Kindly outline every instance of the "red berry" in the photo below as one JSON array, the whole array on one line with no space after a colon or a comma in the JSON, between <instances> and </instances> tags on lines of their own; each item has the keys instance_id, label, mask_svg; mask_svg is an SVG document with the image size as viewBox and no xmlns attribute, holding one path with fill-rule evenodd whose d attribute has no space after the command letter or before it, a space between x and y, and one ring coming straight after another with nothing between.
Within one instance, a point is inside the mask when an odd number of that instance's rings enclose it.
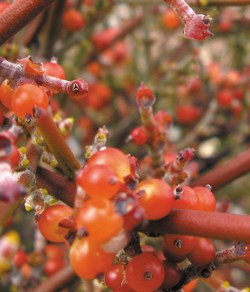
<instances>
[{"instance_id":1,"label":"red berry","mask_svg":"<svg viewBox=\"0 0 250 292\"><path fill-rule=\"evenodd\" d=\"M109 288L113 289L121 287L123 282L125 273L124 270L124 266L120 264L115 264L117 265L114 265L109 269L106 271L104 275L105 279L105 283Z\"/></svg>"},{"instance_id":2,"label":"red berry","mask_svg":"<svg viewBox=\"0 0 250 292\"><path fill-rule=\"evenodd\" d=\"M106 242L112 238L112 237L117 235L121 231L123 224L123 218L116 211L112 202L106 199L100 198L94 198L85 202L79 210L77 214L76 221L76 229L84 228L87 232L96 242L101 243Z\"/></svg>"},{"instance_id":3,"label":"red berry","mask_svg":"<svg viewBox=\"0 0 250 292\"><path fill-rule=\"evenodd\" d=\"M142 126L138 127L137 127L132 130L129 136L132 140L137 146L141 146L147 143L148 139L149 139L149 135L146 129Z\"/></svg>"},{"instance_id":4,"label":"red berry","mask_svg":"<svg viewBox=\"0 0 250 292\"><path fill-rule=\"evenodd\" d=\"M64 70L62 66L56 62L54 61L49 61L51 62L47 62L43 63L43 67L45 71L45 74L61 79L66 79L66 75Z\"/></svg>"},{"instance_id":5,"label":"red berry","mask_svg":"<svg viewBox=\"0 0 250 292\"><path fill-rule=\"evenodd\" d=\"M64 28L71 32L74 32L79 30L83 28L85 24L85 20L82 15L78 10L74 9L68 9L63 13L62 20L62 24Z\"/></svg>"},{"instance_id":6,"label":"red berry","mask_svg":"<svg viewBox=\"0 0 250 292\"><path fill-rule=\"evenodd\" d=\"M35 106L40 107L46 109L48 108L48 104L49 102L48 97L44 90L40 87L36 85L30 84L24 84L20 86L14 91L14 92L11 99L11 107L14 113L20 118L25 119L26 115L31 115L33 114L33 110Z\"/></svg>"},{"instance_id":7,"label":"red berry","mask_svg":"<svg viewBox=\"0 0 250 292\"><path fill-rule=\"evenodd\" d=\"M164 279L164 268L161 262L156 256L151 253L143 253L133 257L126 267L125 271L128 284L132 288L139 292L151 292L158 289L161 285Z\"/></svg>"},{"instance_id":8,"label":"red berry","mask_svg":"<svg viewBox=\"0 0 250 292\"><path fill-rule=\"evenodd\" d=\"M173 193L170 186L165 182L159 179L149 179L143 181L137 186L136 190L141 196L139 200L140 205L144 208L145 212L145 217L150 220L156 220L162 218L170 213L173 207L174 199Z\"/></svg>"},{"instance_id":9,"label":"red berry","mask_svg":"<svg viewBox=\"0 0 250 292\"><path fill-rule=\"evenodd\" d=\"M198 197L199 203L199 208L200 210L209 211L215 211L216 205L216 199L214 195L209 188L200 186L198 186L193 188L197 197Z\"/></svg>"},{"instance_id":10,"label":"red berry","mask_svg":"<svg viewBox=\"0 0 250 292\"><path fill-rule=\"evenodd\" d=\"M44 237L48 240L52 242L63 242L65 241L65 237L69 230L68 228L62 227L59 225L62 220L72 215L72 208L69 207L65 205L53 205L46 208L39 217L37 221L38 221L38 226L40 231Z\"/></svg>"},{"instance_id":11,"label":"red berry","mask_svg":"<svg viewBox=\"0 0 250 292\"><path fill-rule=\"evenodd\" d=\"M195 123L201 117L202 113L201 109L195 106L189 105L182 105L184 106L179 106L176 110L176 120L180 123L186 125L191 125Z\"/></svg>"},{"instance_id":12,"label":"red berry","mask_svg":"<svg viewBox=\"0 0 250 292\"><path fill-rule=\"evenodd\" d=\"M89 196L93 198L94 197L105 198L110 199L116 194L120 187L120 182L113 168L108 165L101 164L99 165L93 165L89 167L85 167L77 176L77 183L82 186Z\"/></svg>"},{"instance_id":13,"label":"red berry","mask_svg":"<svg viewBox=\"0 0 250 292\"><path fill-rule=\"evenodd\" d=\"M215 253L215 249L213 244L212 241L206 238L198 238L195 247L187 256L191 263L197 266L204 266L208 264L214 260Z\"/></svg>"},{"instance_id":14,"label":"red berry","mask_svg":"<svg viewBox=\"0 0 250 292\"><path fill-rule=\"evenodd\" d=\"M88 237L77 240L76 239L70 249L69 257L70 259L70 263L73 269L78 276L85 279L91 279L95 278L99 274L104 273L111 268L114 257L114 254L110 253L106 253L92 240Z\"/></svg>"},{"instance_id":15,"label":"red berry","mask_svg":"<svg viewBox=\"0 0 250 292\"><path fill-rule=\"evenodd\" d=\"M230 107L233 100L233 92L231 90L227 89L223 89L219 91L216 96L217 101L219 105L223 108L228 108Z\"/></svg>"},{"instance_id":16,"label":"red berry","mask_svg":"<svg viewBox=\"0 0 250 292\"><path fill-rule=\"evenodd\" d=\"M175 29L179 27L181 23L178 17L174 11L169 9L163 14L163 18L162 19L164 27L171 30Z\"/></svg>"}]
</instances>

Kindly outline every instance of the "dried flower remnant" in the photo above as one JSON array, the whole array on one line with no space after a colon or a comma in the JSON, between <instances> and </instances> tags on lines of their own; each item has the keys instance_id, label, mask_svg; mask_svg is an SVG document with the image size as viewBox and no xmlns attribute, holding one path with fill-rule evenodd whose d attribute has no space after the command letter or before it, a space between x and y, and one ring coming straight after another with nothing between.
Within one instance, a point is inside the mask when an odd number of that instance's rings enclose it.
<instances>
[{"instance_id":1,"label":"dried flower remnant","mask_svg":"<svg viewBox=\"0 0 250 292\"><path fill-rule=\"evenodd\" d=\"M204 40L206 37L210 36L214 36L212 35L214 34L209 31L210 23L211 18L202 14L196 14L192 8L183 0L165 0L166 3L173 9L185 26L184 29L184 35L186 38L198 40Z\"/></svg>"}]
</instances>

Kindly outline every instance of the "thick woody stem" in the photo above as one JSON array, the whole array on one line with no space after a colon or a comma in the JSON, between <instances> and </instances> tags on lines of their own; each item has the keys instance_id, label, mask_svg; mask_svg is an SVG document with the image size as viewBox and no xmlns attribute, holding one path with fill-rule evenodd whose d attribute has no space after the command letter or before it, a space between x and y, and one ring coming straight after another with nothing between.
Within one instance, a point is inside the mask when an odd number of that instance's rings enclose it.
<instances>
[{"instance_id":1,"label":"thick woody stem","mask_svg":"<svg viewBox=\"0 0 250 292\"><path fill-rule=\"evenodd\" d=\"M47 8L51 3L56 0L15 0L12 4L3 11L0 16L0 46L7 40L14 35L19 31L30 21Z\"/></svg>"},{"instance_id":2,"label":"thick woody stem","mask_svg":"<svg viewBox=\"0 0 250 292\"><path fill-rule=\"evenodd\" d=\"M47 189L49 193L55 196L62 201L68 205L72 207L73 207L75 199L76 190L76 186L74 182L68 180L62 176L47 169L39 166L37 169L36 176L37 187Z\"/></svg>"},{"instance_id":3,"label":"thick woody stem","mask_svg":"<svg viewBox=\"0 0 250 292\"><path fill-rule=\"evenodd\" d=\"M67 266L67 267L61 270L54 275L49 278L45 281L41 283L38 287L27 291L30 292L42 292L46 291L47 292L51 292L58 291L59 288L63 288L63 285L64 287L66 283L71 282L75 278L76 280L76 276L70 266Z\"/></svg>"},{"instance_id":4,"label":"thick woody stem","mask_svg":"<svg viewBox=\"0 0 250 292\"><path fill-rule=\"evenodd\" d=\"M225 213L190 210L184 210L174 209L170 214L161 220L151 221L147 227L146 227L145 231L150 232L158 232L162 234L168 233L169 234L176 234L191 235L210 238L216 239L229 240L237 240L245 242L249 242L250 238L250 216L246 215L231 214Z\"/></svg>"},{"instance_id":5,"label":"thick woody stem","mask_svg":"<svg viewBox=\"0 0 250 292\"><path fill-rule=\"evenodd\" d=\"M49 112L41 108L36 108L34 116L35 116L35 124L39 130L45 142L48 146L50 150L54 155L59 165L63 172L68 178L73 179L76 171L80 169L81 165L80 164L74 155L61 134L56 124L55 124L51 115Z\"/></svg>"},{"instance_id":6,"label":"thick woody stem","mask_svg":"<svg viewBox=\"0 0 250 292\"><path fill-rule=\"evenodd\" d=\"M219 188L239 177L249 172L250 170L250 149L246 150L235 157L231 159L225 163L216 167L210 171L201 176L196 180L192 183L192 186L202 186L208 184L210 184L214 190Z\"/></svg>"}]
</instances>

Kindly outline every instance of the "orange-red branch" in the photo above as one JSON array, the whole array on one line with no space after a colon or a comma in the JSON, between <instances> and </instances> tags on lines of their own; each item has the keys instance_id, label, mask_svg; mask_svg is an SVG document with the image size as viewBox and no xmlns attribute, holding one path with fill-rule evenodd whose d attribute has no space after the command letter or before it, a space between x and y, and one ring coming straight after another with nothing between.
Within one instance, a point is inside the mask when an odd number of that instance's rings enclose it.
<instances>
[{"instance_id":1,"label":"orange-red branch","mask_svg":"<svg viewBox=\"0 0 250 292\"><path fill-rule=\"evenodd\" d=\"M249 172L250 170L250 149L248 149L235 157L224 163L223 164L216 167L210 171L206 173L192 183L192 186L203 186L207 184L210 184L214 190L219 188L239 177Z\"/></svg>"},{"instance_id":2,"label":"orange-red branch","mask_svg":"<svg viewBox=\"0 0 250 292\"><path fill-rule=\"evenodd\" d=\"M12 4L3 11L0 16L0 45L2 44L11 37L15 35L19 31L30 21L40 13L44 11L51 3L56 0L15 0Z\"/></svg>"},{"instance_id":3,"label":"orange-red branch","mask_svg":"<svg viewBox=\"0 0 250 292\"><path fill-rule=\"evenodd\" d=\"M156 232L162 234L169 233L178 234L191 235L210 238L216 239L231 240L237 240L245 242L250 242L250 216L246 215L242 215L214 212L199 211L193 210L179 210L175 209L166 217L160 220L152 221L149 224L146 228L146 232Z\"/></svg>"}]
</instances>

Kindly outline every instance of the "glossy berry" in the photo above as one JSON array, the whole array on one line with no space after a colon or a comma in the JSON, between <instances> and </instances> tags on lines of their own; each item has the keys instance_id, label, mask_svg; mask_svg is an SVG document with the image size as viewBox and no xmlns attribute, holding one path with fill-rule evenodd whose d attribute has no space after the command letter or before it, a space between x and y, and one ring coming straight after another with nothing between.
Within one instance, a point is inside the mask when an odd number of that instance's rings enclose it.
<instances>
[{"instance_id":1,"label":"glossy berry","mask_svg":"<svg viewBox=\"0 0 250 292\"><path fill-rule=\"evenodd\" d=\"M144 128L146 127L141 126L133 129L130 134L129 137L132 141L132 142L138 146L141 146L147 143L149 138L149 136L148 131Z\"/></svg>"},{"instance_id":2,"label":"glossy berry","mask_svg":"<svg viewBox=\"0 0 250 292\"><path fill-rule=\"evenodd\" d=\"M191 105L182 105L178 107L177 107L175 115L176 117L177 122L184 125L191 125L195 123L200 118L202 113L201 109L195 106Z\"/></svg>"},{"instance_id":3,"label":"glossy berry","mask_svg":"<svg viewBox=\"0 0 250 292\"><path fill-rule=\"evenodd\" d=\"M25 119L26 115L31 115L33 114L33 110L35 106L40 107L46 109L48 108L48 104L49 102L48 97L44 90L40 87L36 85L30 84L24 84L20 86L14 91L14 92L11 99L11 107L14 113L20 118Z\"/></svg>"},{"instance_id":4,"label":"glossy berry","mask_svg":"<svg viewBox=\"0 0 250 292\"><path fill-rule=\"evenodd\" d=\"M110 166L115 172L115 173L121 182L124 182L124 180L129 174L130 176L130 162L128 158L123 152L118 149L114 148L106 148L99 151L92 156L91 157L87 162L87 166L90 167L94 165L98 165L102 164Z\"/></svg>"},{"instance_id":5,"label":"glossy berry","mask_svg":"<svg viewBox=\"0 0 250 292\"><path fill-rule=\"evenodd\" d=\"M99 165L93 165L89 167L85 167L77 176L77 182L86 192L92 198L96 197L110 199L116 194L119 189L121 184L113 168L107 165L101 164Z\"/></svg>"},{"instance_id":6,"label":"glossy berry","mask_svg":"<svg viewBox=\"0 0 250 292\"><path fill-rule=\"evenodd\" d=\"M78 229L82 228L87 231L87 233L99 243L107 242L109 240L114 236L115 236L121 231L123 224L123 218L115 210L114 206L112 202L106 199L100 198L94 198L84 202L83 206L79 210L76 219L76 228Z\"/></svg>"},{"instance_id":7,"label":"glossy berry","mask_svg":"<svg viewBox=\"0 0 250 292\"><path fill-rule=\"evenodd\" d=\"M137 187L136 190L141 197L140 197L139 201L140 205L144 208L145 212L145 217L150 220L156 220L162 218L167 215L172 209L174 202L174 197L170 186L165 182L159 179L150 179L142 181Z\"/></svg>"},{"instance_id":8,"label":"glossy berry","mask_svg":"<svg viewBox=\"0 0 250 292\"><path fill-rule=\"evenodd\" d=\"M206 238L198 238L197 241L195 248L187 255L189 256L187 256L191 263L197 266L204 266L213 261L215 256L215 249L213 244L212 241Z\"/></svg>"},{"instance_id":9,"label":"glossy berry","mask_svg":"<svg viewBox=\"0 0 250 292\"><path fill-rule=\"evenodd\" d=\"M219 105L223 108L228 108L230 107L233 100L233 92L231 90L227 89L223 89L219 91L216 96L217 101Z\"/></svg>"},{"instance_id":10,"label":"glossy berry","mask_svg":"<svg viewBox=\"0 0 250 292\"><path fill-rule=\"evenodd\" d=\"M174 11L169 9L163 15L162 19L164 27L171 30L175 29L179 27L181 23L178 17Z\"/></svg>"},{"instance_id":11,"label":"glossy berry","mask_svg":"<svg viewBox=\"0 0 250 292\"><path fill-rule=\"evenodd\" d=\"M12 262L16 267L20 267L25 263L27 262L28 257L27 253L23 250L20 250L16 252L12 260Z\"/></svg>"},{"instance_id":12,"label":"glossy berry","mask_svg":"<svg viewBox=\"0 0 250 292\"><path fill-rule=\"evenodd\" d=\"M163 252L166 251L169 253L171 253L178 256L179 255L181 256L186 255L192 251L195 247L197 242L197 238L193 236L181 235L176 235L168 234L164 236L163 247Z\"/></svg>"},{"instance_id":13,"label":"glossy berry","mask_svg":"<svg viewBox=\"0 0 250 292\"><path fill-rule=\"evenodd\" d=\"M198 210L199 208L199 201L197 196L195 192L192 188L187 186L183 186L183 191L181 194L180 198L174 201L174 203L173 208L180 209L185 209Z\"/></svg>"},{"instance_id":14,"label":"glossy berry","mask_svg":"<svg viewBox=\"0 0 250 292\"><path fill-rule=\"evenodd\" d=\"M177 265L177 264L169 262L170 261L164 261L163 263L165 271L165 275L164 280L162 286L162 288L167 289L169 289L173 287L179 282L181 278L181 274L179 269Z\"/></svg>"},{"instance_id":15,"label":"glossy berry","mask_svg":"<svg viewBox=\"0 0 250 292\"><path fill-rule=\"evenodd\" d=\"M68 228L62 227L59 225L62 220L72 215L72 208L69 207L65 205L53 205L48 207L47 207L42 213L37 220L39 229L43 236L48 240L52 242L63 242L65 241L65 237L69 230Z\"/></svg>"},{"instance_id":16,"label":"glossy berry","mask_svg":"<svg viewBox=\"0 0 250 292\"><path fill-rule=\"evenodd\" d=\"M68 9L63 13L62 20L62 24L64 28L71 32L74 32L79 30L83 28L85 24L85 21L82 15L78 10L74 9Z\"/></svg>"},{"instance_id":17,"label":"glossy berry","mask_svg":"<svg viewBox=\"0 0 250 292\"><path fill-rule=\"evenodd\" d=\"M216 205L216 199L214 195L208 187L207 187L198 186L193 188L197 197L198 197L199 203L199 208L200 210L209 211L215 211Z\"/></svg>"},{"instance_id":18,"label":"glossy berry","mask_svg":"<svg viewBox=\"0 0 250 292\"><path fill-rule=\"evenodd\" d=\"M4 106L8 109L11 109L11 98L14 92L14 91L10 86L7 79L5 82L4 80L0 86L0 100Z\"/></svg>"},{"instance_id":19,"label":"glossy berry","mask_svg":"<svg viewBox=\"0 0 250 292\"><path fill-rule=\"evenodd\" d=\"M164 279L164 267L162 263L154 254L150 253L143 253L133 257L126 267L125 272L128 285L132 288L139 292L152 292L160 287Z\"/></svg>"},{"instance_id":20,"label":"glossy berry","mask_svg":"<svg viewBox=\"0 0 250 292\"><path fill-rule=\"evenodd\" d=\"M44 271L45 275L49 276L49 277L55 274L61 270L65 267L65 263L64 263L63 259L48 259L45 263L44 267Z\"/></svg>"},{"instance_id":21,"label":"glossy berry","mask_svg":"<svg viewBox=\"0 0 250 292\"><path fill-rule=\"evenodd\" d=\"M102 50L108 47L112 42L119 32L117 28L112 27L107 29L106 29L102 31L95 33L92 39L93 44L94 44L97 49Z\"/></svg>"},{"instance_id":22,"label":"glossy berry","mask_svg":"<svg viewBox=\"0 0 250 292\"><path fill-rule=\"evenodd\" d=\"M115 264L109 269L105 272L104 276L105 284L111 289L113 289L121 287L124 280L125 273L124 270L124 266L121 264Z\"/></svg>"},{"instance_id":23,"label":"glossy berry","mask_svg":"<svg viewBox=\"0 0 250 292\"><path fill-rule=\"evenodd\" d=\"M51 61L43 63L43 67L46 75L55 77L61 79L66 79L66 75L64 70L62 66L56 62L54 61Z\"/></svg>"},{"instance_id":24,"label":"glossy berry","mask_svg":"<svg viewBox=\"0 0 250 292\"><path fill-rule=\"evenodd\" d=\"M102 83L98 82L97 82L89 85L89 91L87 96L86 97L86 103L88 106L97 110L99 110L101 109L111 101L112 97L112 92L110 88L106 85Z\"/></svg>"},{"instance_id":25,"label":"glossy berry","mask_svg":"<svg viewBox=\"0 0 250 292\"><path fill-rule=\"evenodd\" d=\"M104 273L111 268L114 257L114 254L110 253L106 253L92 240L88 237L80 239L81 240L76 239L70 249L69 257L70 259L70 263L73 269L78 276L85 279L91 279L95 278L99 274Z\"/></svg>"}]
</instances>

